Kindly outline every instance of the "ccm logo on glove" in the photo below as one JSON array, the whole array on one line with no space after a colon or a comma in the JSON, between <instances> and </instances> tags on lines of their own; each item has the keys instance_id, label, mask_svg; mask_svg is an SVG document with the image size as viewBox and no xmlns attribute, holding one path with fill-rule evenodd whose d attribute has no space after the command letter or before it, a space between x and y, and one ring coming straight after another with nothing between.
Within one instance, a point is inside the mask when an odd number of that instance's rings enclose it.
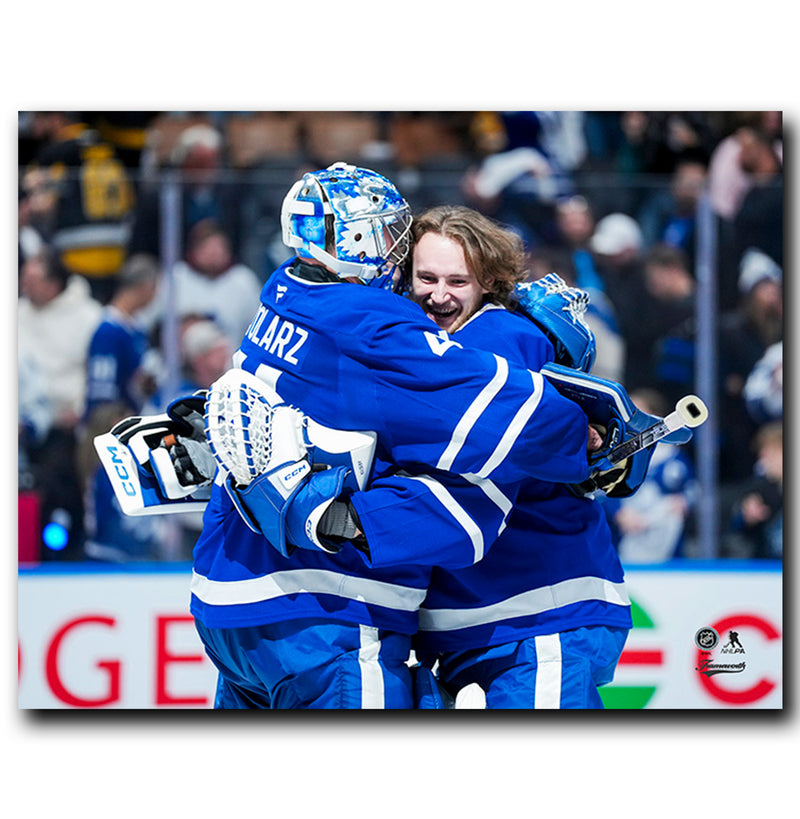
<instances>
[{"instance_id":1,"label":"ccm logo on glove","mask_svg":"<svg viewBox=\"0 0 800 819\"><path fill-rule=\"evenodd\" d=\"M303 476L310 471L310 464L306 461L298 463L294 463L289 466L286 471L278 473L278 477L282 484L288 488L290 488L299 483Z\"/></svg>"},{"instance_id":2,"label":"ccm logo on glove","mask_svg":"<svg viewBox=\"0 0 800 819\"><path fill-rule=\"evenodd\" d=\"M106 449L110 453L112 462L116 473L120 479L123 490L128 496L136 496L136 490L130 480L130 476L122 460L117 453L117 447L107 445Z\"/></svg>"}]
</instances>

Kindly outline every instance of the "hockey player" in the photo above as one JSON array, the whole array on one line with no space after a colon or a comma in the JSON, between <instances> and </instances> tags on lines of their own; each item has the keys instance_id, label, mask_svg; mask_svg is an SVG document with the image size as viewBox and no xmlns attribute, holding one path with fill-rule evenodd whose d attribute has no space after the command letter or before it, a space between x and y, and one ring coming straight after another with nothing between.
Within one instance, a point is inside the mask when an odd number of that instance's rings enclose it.
<instances>
[{"instance_id":1,"label":"hockey player","mask_svg":"<svg viewBox=\"0 0 800 819\"><path fill-rule=\"evenodd\" d=\"M438 678L451 695L473 682L485 691L487 708L602 708L598 687L611 680L631 624L630 605L621 568L601 504L588 497L580 497L563 484L531 478L519 486L514 507L499 538L480 563L461 569L435 568L420 615L420 631L415 643L417 654L430 667L438 659ZM546 330L553 347L535 324L500 307L491 295L467 313L463 291L493 287L487 275L485 247L496 246L498 227L473 210L442 207L422 215L415 221L413 263L409 293L441 327L455 311L461 315L453 338L466 347L479 347L535 370L556 359L573 368L589 371L594 358L594 339L582 320L579 304L570 300L578 293L552 275L519 289L533 318Z\"/></svg>"},{"instance_id":2,"label":"hockey player","mask_svg":"<svg viewBox=\"0 0 800 819\"><path fill-rule=\"evenodd\" d=\"M382 509L372 502L373 489L351 495L349 503L366 537L373 566L390 559L393 547L409 538L427 543L443 521L449 521L449 539L456 543L460 534L465 549L478 540L494 543L474 565L435 567L420 615L420 631L413 643L418 657L431 669L438 659L439 681L452 698L471 682L481 685L489 708L603 708L597 688L611 680L632 621L623 572L601 504L561 483L533 478L517 483L481 483L429 473L425 479L432 496L423 504L397 502L392 511L393 532L383 523ZM501 355L511 363L537 370L555 360L578 371L589 371L595 357L594 337L582 320L586 294L566 285L555 275L516 288L529 319L512 310L514 282L524 277L524 260L517 237L468 208L439 207L416 218L413 228L414 244L409 294L455 342Z\"/></svg>"},{"instance_id":3,"label":"hockey player","mask_svg":"<svg viewBox=\"0 0 800 819\"><path fill-rule=\"evenodd\" d=\"M398 531L391 521L395 502L420 510L431 493L424 479L414 481L396 475L398 468L413 476L425 462L472 478L481 487L492 481L515 482L529 475L573 484L587 477L587 417L524 363L516 369L499 355L467 349L431 324L416 304L384 291L407 251L410 218L406 203L387 179L367 170L339 164L304 176L286 196L282 217L285 242L298 253L272 275L261 293L261 304L235 358L235 364L275 389L286 403L303 409L316 423L347 430L373 430L378 437L372 476L376 497L394 497L394 503L384 502L379 512L384 530ZM466 559L461 547L437 552L435 524L428 524L430 562L404 563L402 543L387 568L367 568L364 553L348 540L335 554L307 548L281 554L245 521L238 509L250 502L219 475L213 487L194 555L191 608L201 640L221 673L216 706L227 708L411 708L412 700L408 660L411 636L417 631L418 611L429 586L431 562L465 566L484 554L470 543ZM420 543L407 543L408 553L419 554Z\"/></svg>"}]
</instances>

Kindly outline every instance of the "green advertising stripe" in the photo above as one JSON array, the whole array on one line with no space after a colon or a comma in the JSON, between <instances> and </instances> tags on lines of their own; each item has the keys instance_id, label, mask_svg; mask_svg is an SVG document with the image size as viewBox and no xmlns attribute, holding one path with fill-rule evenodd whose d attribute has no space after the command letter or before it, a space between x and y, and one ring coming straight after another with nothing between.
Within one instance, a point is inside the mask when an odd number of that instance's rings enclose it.
<instances>
[{"instance_id":1,"label":"green advertising stripe","mask_svg":"<svg viewBox=\"0 0 800 819\"><path fill-rule=\"evenodd\" d=\"M599 693L606 709L643 709L656 691L655 686L630 686L612 685L600 689Z\"/></svg>"}]
</instances>

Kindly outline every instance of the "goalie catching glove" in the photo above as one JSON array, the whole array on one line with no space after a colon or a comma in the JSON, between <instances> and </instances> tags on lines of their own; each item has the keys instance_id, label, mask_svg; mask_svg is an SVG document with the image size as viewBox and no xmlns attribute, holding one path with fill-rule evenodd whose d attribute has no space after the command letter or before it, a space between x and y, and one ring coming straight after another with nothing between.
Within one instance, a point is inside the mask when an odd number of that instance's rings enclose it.
<instances>
[{"instance_id":1,"label":"goalie catching glove","mask_svg":"<svg viewBox=\"0 0 800 819\"><path fill-rule=\"evenodd\" d=\"M375 436L370 433L334 431L317 424L283 401L267 384L245 370L233 368L212 385L207 396L205 418L206 436L216 462L226 471L225 488L244 521L252 530L261 534L286 558L298 547L333 553L341 549L341 541L357 534L357 524L346 502L349 494L363 487L371 467Z\"/></svg>"}]
</instances>

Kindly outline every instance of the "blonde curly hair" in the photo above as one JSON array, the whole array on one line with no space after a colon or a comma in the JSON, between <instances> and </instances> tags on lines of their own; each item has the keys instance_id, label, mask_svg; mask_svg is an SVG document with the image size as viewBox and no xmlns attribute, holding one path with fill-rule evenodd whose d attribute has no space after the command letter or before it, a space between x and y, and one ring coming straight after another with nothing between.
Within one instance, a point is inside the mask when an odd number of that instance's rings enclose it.
<instances>
[{"instance_id":1,"label":"blonde curly hair","mask_svg":"<svg viewBox=\"0 0 800 819\"><path fill-rule=\"evenodd\" d=\"M520 238L497 222L470 208L462 206L436 206L415 217L412 226L412 241L414 245L426 233L435 233L448 238L461 245L469 269L475 276L482 288L489 291L484 299L512 308L511 295L517 282L523 281L528 277L527 258ZM403 278L403 290L410 290L413 260L413 251L406 262Z\"/></svg>"}]
</instances>

